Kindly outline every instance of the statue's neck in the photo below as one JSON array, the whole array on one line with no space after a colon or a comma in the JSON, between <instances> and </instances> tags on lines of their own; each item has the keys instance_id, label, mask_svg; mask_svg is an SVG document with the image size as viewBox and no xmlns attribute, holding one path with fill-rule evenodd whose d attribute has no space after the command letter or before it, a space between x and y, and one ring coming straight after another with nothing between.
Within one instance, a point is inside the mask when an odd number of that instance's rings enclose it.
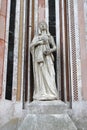
<instances>
[{"instance_id":1,"label":"statue's neck","mask_svg":"<svg viewBox=\"0 0 87 130\"><path fill-rule=\"evenodd\" d=\"M42 35L46 34L46 30L43 30L42 33Z\"/></svg>"}]
</instances>

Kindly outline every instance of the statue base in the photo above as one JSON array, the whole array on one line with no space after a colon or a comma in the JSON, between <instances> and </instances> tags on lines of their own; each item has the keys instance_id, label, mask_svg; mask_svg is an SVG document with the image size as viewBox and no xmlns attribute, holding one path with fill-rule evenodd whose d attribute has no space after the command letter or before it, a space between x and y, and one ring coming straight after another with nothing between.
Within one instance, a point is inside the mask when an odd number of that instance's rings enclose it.
<instances>
[{"instance_id":1,"label":"statue base","mask_svg":"<svg viewBox=\"0 0 87 130\"><path fill-rule=\"evenodd\" d=\"M14 118L12 119L8 122L1 128L0 129L1 130L77 130L77 129L73 122L67 113L68 107L67 109L67 105L64 102L57 100L53 101L34 101L28 105L28 115L23 119L18 118Z\"/></svg>"},{"instance_id":2,"label":"statue base","mask_svg":"<svg viewBox=\"0 0 87 130\"><path fill-rule=\"evenodd\" d=\"M77 130L77 129L72 121L68 115L69 114L45 114L47 115L43 114L29 114L24 120L22 124L18 130Z\"/></svg>"},{"instance_id":3,"label":"statue base","mask_svg":"<svg viewBox=\"0 0 87 130\"><path fill-rule=\"evenodd\" d=\"M33 101L33 102L29 104L29 114L25 118L23 122L19 128L18 130L77 130L77 129L73 122L70 118L68 114L67 113L67 109L68 111L67 105L61 101L57 100L53 101Z\"/></svg>"},{"instance_id":4,"label":"statue base","mask_svg":"<svg viewBox=\"0 0 87 130\"><path fill-rule=\"evenodd\" d=\"M66 104L60 100L46 101L36 101L36 100L32 102L28 105L28 112L31 114L60 114L67 113L67 109L68 109Z\"/></svg>"}]
</instances>

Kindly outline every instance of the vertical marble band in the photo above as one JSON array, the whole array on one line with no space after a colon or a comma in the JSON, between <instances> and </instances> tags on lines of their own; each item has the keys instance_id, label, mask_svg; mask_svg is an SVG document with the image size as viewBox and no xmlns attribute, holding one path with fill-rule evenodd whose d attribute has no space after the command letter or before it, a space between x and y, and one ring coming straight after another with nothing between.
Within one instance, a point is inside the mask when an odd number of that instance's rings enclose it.
<instances>
[{"instance_id":1,"label":"vertical marble band","mask_svg":"<svg viewBox=\"0 0 87 130\"><path fill-rule=\"evenodd\" d=\"M73 77L73 73L72 69L73 71L72 66L72 46L71 33L72 35L71 30L71 20L70 15L71 17L70 10L70 0L68 0L67 3L67 10L68 16L67 14L68 28L67 27L68 35L67 37L68 41L68 63L69 69L68 67L69 73L69 97L70 103L70 107L72 107L73 91L73 79L72 81Z\"/></svg>"},{"instance_id":2,"label":"vertical marble band","mask_svg":"<svg viewBox=\"0 0 87 130\"><path fill-rule=\"evenodd\" d=\"M48 0L45 0L45 20L47 24L47 25L49 29L49 7Z\"/></svg>"},{"instance_id":3,"label":"vertical marble band","mask_svg":"<svg viewBox=\"0 0 87 130\"><path fill-rule=\"evenodd\" d=\"M0 8L1 10L1 6L2 0L0 0Z\"/></svg>"},{"instance_id":4,"label":"vertical marble band","mask_svg":"<svg viewBox=\"0 0 87 130\"><path fill-rule=\"evenodd\" d=\"M65 5L64 0L60 1L62 2L61 5L61 10L62 14L61 12L62 16L62 35L63 47L63 51L62 49L63 53L63 72L64 82L63 80L64 84L64 99L65 103L67 100L67 96L66 83L66 47L65 34L65 10L64 3Z\"/></svg>"},{"instance_id":5,"label":"vertical marble band","mask_svg":"<svg viewBox=\"0 0 87 130\"><path fill-rule=\"evenodd\" d=\"M38 0L35 0L34 5L34 10L35 8L34 13L34 34L38 33L37 32L38 22Z\"/></svg>"},{"instance_id":6,"label":"vertical marble band","mask_svg":"<svg viewBox=\"0 0 87 130\"><path fill-rule=\"evenodd\" d=\"M56 16L56 41L57 51L56 55L57 53L56 58L57 56L56 60L57 58L56 63L56 65L57 69L56 67L57 75L57 83L58 87L59 97L61 100L61 68L60 70L61 66L61 62L60 64L61 59L60 52L60 13L59 9L60 11L59 7L60 9L59 0L55 0Z\"/></svg>"},{"instance_id":7,"label":"vertical marble band","mask_svg":"<svg viewBox=\"0 0 87 130\"><path fill-rule=\"evenodd\" d=\"M81 58L80 45L79 32L79 28L78 15L78 0L77 0L72 1L74 2L74 16L75 30L75 36L76 50L76 58L77 64L76 62L77 70L77 79L78 93L78 100L81 101L82 99L82 87L81 74Z\"/></svg>"},{"instance_id":8,"label":"vertical marble band","mask_svg":"<svg viewBox=\"0 0 87 130\"><path fill-rule=\"evenodd\" d=\"M87 8L87 0L79 0L78 2L77 0L78 8L78 16L79 30L79 38L80 42L79 40L80 44L80 51L81 65L81 76L79 80L83 81L82 82L82 87L80 87L80 90L82 94L82 98L86 100L87 98L87 68L86 70L87 66L87 55L86 57L87 51L87 42L86 37L87 39L87 32L86 34L87 27L85 22L87 22L86 18L87 14L86 16Z\"/></svg>"},{"instance_id":9,"label":"vertical marble band","mask_svg":"<svg viewBox=\"0 0 87 130\"><path fill-rule=\"evenodd\" d=\"M3 86L2 95L2 99L5 99L6 83L6 79L7 71L7 63L8 49L8 42L9 28L9 23L10 19L9 21L10 17L10 6L11 0L8 0L7 3L7 11L6 24L6 34L5 43L5 47L4 60L4 64L3 77Z\"/></svg>"},{"instance_id":10,"label":"vertical marble band","mask_svg":"<svg viewBox=\"0 0 87 130\"><path fill-rule=\"evenodd\" d=\"M20 5L20 18L19 31L19 39L18 52L18 66L17 79L17 89L16 100L19 101L20 101L21 97L21 85L22 75L21 77L22 73L22 51L23 37L23 23L24 9L24 0L21 0Z\"/></svg>"},{"instance_id":11,"label":"vertical marble band","mask_svg":"<svg viewBox=\"0 0 87 130\"><path fill-rule=\"evenodd\" d=\"M30 45L32 37L32 0L30 0L29 13L29 37L28 42L29 46L28 51L28 102L30 102L30 63L31 65L30 60Z\"/></svg>"},{"instance_id":12,"label":"vertical marble band","mask_svg":"<svg viewBox=\"0 0 87 130\"><path fill-rule=\"evenodd\" d=\"M13 69L13 80L12 93L12 100L15 101L16 101L16 97L17 87L17 80L18 74L17 76L18 68L18 52L19 38L19 31L20 27L19 29L20 19L20 0L18 1L16 1L16 12L15 16L16 14L15 19L16 17L15 22L15 33L14 46L14 56Z\"/></svg>"},{"instance_id":13,"label":"vertical marble band","mask_svg":"<svg viewBox=\"0 0 87 130\"><path fill-rule=\"evenodd\" d=\"M39 22L45 20L45 0L38 0L38 20Z\"/></svg>"}]
</instances>

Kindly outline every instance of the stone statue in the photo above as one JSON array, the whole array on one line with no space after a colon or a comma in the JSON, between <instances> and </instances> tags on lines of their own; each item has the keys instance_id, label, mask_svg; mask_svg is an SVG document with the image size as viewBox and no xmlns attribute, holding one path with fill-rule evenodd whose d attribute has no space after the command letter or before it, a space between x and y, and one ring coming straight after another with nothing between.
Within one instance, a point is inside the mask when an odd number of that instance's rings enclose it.
<instances>
[{"instance_id":1,"label":"stone statue","mask_svg":"<svg viewBox=\"0 0 87 130\"><path fill-rule=\"evenodd\" d=\"M53 38L50 34L47 28L47 24L43 21L39 23L38 32L39 33L35 36L34 37L30 45L30 48L33 60L33 66L34 82L34 87L33 100L54 100L58 99L58 93L56 87L55 79L54 62L54 57L52 53L52 52L56 51L56 48L55 43Z\"/></svg>"}]
</instances>

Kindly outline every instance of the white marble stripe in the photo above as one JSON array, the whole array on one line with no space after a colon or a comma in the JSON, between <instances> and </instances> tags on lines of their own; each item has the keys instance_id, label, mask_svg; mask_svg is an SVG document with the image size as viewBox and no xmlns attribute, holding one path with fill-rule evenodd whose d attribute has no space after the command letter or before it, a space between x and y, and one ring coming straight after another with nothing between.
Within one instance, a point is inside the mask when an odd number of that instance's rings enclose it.
<instances>
[{"instance_id":1,"label":"white marble stripe","mask_svg":"<svg viewBox=\"0 0 87 130\"><path fill-rule=\"evenodd\" d=\"M62 2L62 10L61 8L62 12L62 31L63 45L63 51L62 49L63 53L63 65L64 71L63 69L64 81L64 99L65 103L67 100L67 96L66 83L66 50L65 37L65 25L64 12L64 0L60 1Z\"/></svg>"},{"instance_id":2,"label":"white marble stripe","mask_svg":"<svg viewBox=\"0 0 87 130\"><path fill-rule=\"evenodd\" d=\"M34 33L36 34L37 33L38 21L38 0L33 0L35 1L34 4Z\"/></svg>"},{"instance_id":3,"label":"white marble stripe","mask_svg":"<svg viewBox=\"0 0 87 130\"><path fill-rule=\"evenodd\" d=\"M14 61L13 66L13 80L12 93L12 100L15 101L16 101L16 97L17 85L17 78L18 64L18 51L19 37L19 30L20 24L19 26L20 22L20 0L16 0L16 12L15 16L16 14L15 19L15 31L14 44L14 58L13 63Z\"/></svg>"},{"instance_id":4,"label":"white marble stripe","mask_svg":"<svg viewBox=\"0 0 87 130\"><path fill-rule=\"evenodd\" d=\"M22 77L21 82L21 101L23 105L23 99L24 101L23 96L23 90L24 76L24 51L25 45L25 41L26 27L26 0L24 0L24 4L23 13L23 37L22 50L22 75L21 79Z\"/></svg>"},{"instance_id":5,"label":"white marble stripe","mask_svg":"<svg viewBox=\"0 0 87 130\"><path fill-rule=\"evenodd\" d=\"M49 29L49 7L48 0L45 0L45 19L48 27Z\"/></svg>"},{"instance_id":6,"label":"white marble stripe","mask_svg":"<svg viewBox=\"0 0 87 130\"><path fill-rule=\"evenodd\" d=\"M30 46L31 41L31 37L32 27L32 0L30 0L30 5L29 10L30 8L29 13L29 37L28 42ZM30 102L30 47L29 45L28 52L28 102Z\"/></svg>"},{"instance_id":7,"label":"white marble stripe","mask_svg":"<svg viewBox=\"0 0 87 130\"><path fill-rule=\"evenodd\" d=\"M3 78L3 84L2 88L3 86L2 91L2 99L5 99L6 83L6 79L7 71L7 63L8 49L8 43L9 29L9 23L10 19L9 21L10 17L10 6L11 0L8 0L7 5L7 11L6 24L6 33L5 46L5 50L4 61L4 65Z\"/></svg>"},{"instance_id":8,"label":"white marble stripe","mask_svg":"<svg viewBox=\"0 0 87 130\"><path fill-rule=\"evenodd\" d=\"M61 68L60 70L61 66L60 61L61 61L60 52L60 19L59 14L60 16L59 11L60 13L59 8L59 0L55 0L55 5L56 19L56 38L57 52L57 56L56 65L57 69L56 67L57 73L57 86L58 84L57 88L58 87L59 96L61 99Z\"/></svg>"}]
</instances>

